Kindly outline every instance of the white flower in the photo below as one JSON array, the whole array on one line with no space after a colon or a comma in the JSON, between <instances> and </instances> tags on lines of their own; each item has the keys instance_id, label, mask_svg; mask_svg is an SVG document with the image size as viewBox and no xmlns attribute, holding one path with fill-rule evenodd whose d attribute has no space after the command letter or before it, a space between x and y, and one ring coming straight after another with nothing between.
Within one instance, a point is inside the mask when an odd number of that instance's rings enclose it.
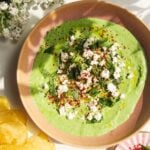
<instances>
[{"instance_id":1,"label":"white flower","mask_svg":"<svg viewBox=\"0 0 150 150\"><path fill-rule=\"evenodd\" d=\"M87 117L87 118L90 122L93 118L94 114L93 113L89 113Z\"/></svg>"},{"instance_id":2,"label":"white flower","mask_svg":"<svg viewBox=\"0 0 150 150\"><path fill-rule=\"evenodd\" d=\"M8 9L8 4L5 2L0 2L0 10L4 10L3 11Z\"/></svg>"},{"instance_id":3,"label":"white flower","mask_svg":"<svg viewBox=\"0 0 150 150\"><path fill-rule=\"evenodd\" d=\"M62 106L59 108L59 112L61 116L66 116L66 111L64 106Z\"/></svg>"},{"instance_id":4,"label":"white flower","mask_svg":"<svg viewBox=\"0 0 150 150\"><path fill-rule=\"evenodd\" d=\"M94 116L94 118L98 121L100 121L102 118L102 114L99 112L97 112Z\"/></svg>"},{"instance_id":5,"label":"white flower","mask_svg":"<svg viewBox=\"0 0 150 150\"><path fill-rule=\"evenodd\" d=\"M15 7L11 5L9 8L9 13L13 15L14 16L18 14L18 9Z\"/></svg>"},{"instance_id":6,"label":"white flower","mask_svg":"<svg viewBox=\"0 0 150 150\"><path fill-rule=\"evenodd\" d=\"M2 32L4 37L7 38L11 37L10 36L10 32L8 28L4 28Z\"/></svg>"},{"instance_id":7,"label":"white flower","mask_svg":"<svg viewBox=\"0 0 150 150\"><path fill-rule=\"evenodd\" d=\"M121 94L120 97L120 99L125 99L126 95L125 94Z\"/></svg>"},{"instance_id":8,"label":"white flower","mask_svg":"<svg viewBox=\"0 0 150 150\"><path fill-rule=\"evenodd\" d=\"M59 85L57 92L58 92L58 96L59 98L61 94L67 92L68 90L68 86L66 85Z\"/></svg>"},{"instance_id":9,"label":"white flower","mask_svg":"<svg viewBox=\"0 0 150 150\"><path fill-rule=\"evenodd\" d=\"M108 91L113 93L116 92L117 88L116 87L113 83L109 83L107 86Z\"/></svg>"},{"instance_id":10,"label":"white flower","mask_svg":"<svg viewBox=\"0 0 150 150\"><path fill-rule=\"evenodd\" d=\"M92 57L94 55L93 51L85 49L83 53L83 57L88 59Z\"/></svg>"},{"instance_id":11,"label":"white flower","mask_svg":"<svg viewBox=\"0 0 150 150\"><path fill-rule=\"evenodd\" d=\"M110 74L109 70L105 69L101 72L101 77L107 79L109 78Z\"/></svg>"},{"instance_id":12,"label":"white flower","mask_svg":"<svg viewBox=\"0 0 150 150\"><path fill-rule=\"evenodd\" d=\"M117 91L113 92L112 93L113 98L114 97L118 97L119 96L119 92Z\"/></svg>"},{"instance_id":13,"label":"white flower","mask_svg":"<svg viewBox=\"0 0 150 150\"><path fill-rule=\"evenodd\" d=\"M61 61L63 62L67 62L67 61L69 57L68 53L64 52L61 52Z\"/></svg>"}]
</instances>

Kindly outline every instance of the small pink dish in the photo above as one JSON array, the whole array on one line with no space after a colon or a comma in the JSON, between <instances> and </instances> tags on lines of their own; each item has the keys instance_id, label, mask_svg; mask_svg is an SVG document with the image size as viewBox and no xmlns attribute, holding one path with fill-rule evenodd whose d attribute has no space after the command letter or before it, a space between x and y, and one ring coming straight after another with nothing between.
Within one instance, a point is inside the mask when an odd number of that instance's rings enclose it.
<instances>
[{"instance_id":1,"label":"small pink dish","mask_svg":"<svg viewBox=\"0 0 150 150\"><path fill-rule=\"evenodd\" d=\"M129 150L135 148L133 147L139 144L145 146L150 146L150 133L147 133L141 132L136 134L135 135L128 139L123 142L122 142L117 146L115 150Z\"/></svg>"}]
</instances>

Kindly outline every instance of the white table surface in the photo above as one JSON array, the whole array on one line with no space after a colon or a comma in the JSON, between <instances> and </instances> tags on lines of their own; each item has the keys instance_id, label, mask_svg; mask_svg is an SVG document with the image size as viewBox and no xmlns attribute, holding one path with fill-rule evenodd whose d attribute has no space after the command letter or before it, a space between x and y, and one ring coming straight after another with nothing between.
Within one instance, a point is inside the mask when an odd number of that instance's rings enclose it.
<instances>
[{"instance_id":1,"label":"white table surface","mask_svg":"<svg viewBox=\"0 0 150 150\"><path fill-rule=\"evenodd\" d=\"M18 89L17 91L16 74L17 62L21 47L25 39L29 32L39 19L43 17L44 13L42 10L38 9L39 10L31 10L32 17L31 21L29 21L22 36L18 42L16 43L6 40L1 40L0 38L0 95L4 95L8 97L15 108L23 108L19 98ZM131 11L148 25L150 25L150 0L107 0L107 2L109 2L121 5L122 7L126 8ZM54 142L56 143L56 150L84 150L86 149L81 149L62 144L58 142ZM150 121L143 129L145 131L149 131L150 133ZM77 0L65 0L65 3L69 3ZM53 9L56 7L52 8Z\"/></svg>"}]
</instances>

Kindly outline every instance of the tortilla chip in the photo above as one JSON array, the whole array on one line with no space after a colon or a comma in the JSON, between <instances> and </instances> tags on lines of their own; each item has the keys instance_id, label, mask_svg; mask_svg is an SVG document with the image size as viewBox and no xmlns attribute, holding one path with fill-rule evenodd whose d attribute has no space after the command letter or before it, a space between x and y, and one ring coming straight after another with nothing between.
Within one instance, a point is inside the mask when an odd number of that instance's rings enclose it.
<instances>
[{"instance_id":1,"label":"tortilla chip","mask_svg":"<svg viewBox=\"0 0 150 150\"><path fill-rule=\"evenodd\" d=\"M9 110L10 109L10 105L7 98L3 96L0 96L0 111L7 110Z\"/></svg>"}]
</instances>

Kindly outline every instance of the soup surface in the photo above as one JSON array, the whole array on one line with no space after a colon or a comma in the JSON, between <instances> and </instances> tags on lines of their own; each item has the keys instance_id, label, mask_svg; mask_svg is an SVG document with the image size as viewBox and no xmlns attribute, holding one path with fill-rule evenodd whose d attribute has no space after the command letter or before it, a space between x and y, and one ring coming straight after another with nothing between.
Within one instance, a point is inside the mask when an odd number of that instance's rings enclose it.
<instances>
[{"instance_id":1,"label":"soup surface","mask_svg":"<svg viewBox=\"0 0 150 150\"><path fill-rule=\"evenodd\" d=\"M108 21L94 18L84 18L84 19L69 21L65 22L61 25L49 31L43 40L34 62L30 80L30 89L34 100L40 110L50 123L61 130L70 134L81 136L95 136L102 135L114 129L126 121L130 116L134 110L141 94L144 86L147 71L146 67L146 63L142 47L136 39L128 30L121 26Z\"/></svg>"}]
</instances>

